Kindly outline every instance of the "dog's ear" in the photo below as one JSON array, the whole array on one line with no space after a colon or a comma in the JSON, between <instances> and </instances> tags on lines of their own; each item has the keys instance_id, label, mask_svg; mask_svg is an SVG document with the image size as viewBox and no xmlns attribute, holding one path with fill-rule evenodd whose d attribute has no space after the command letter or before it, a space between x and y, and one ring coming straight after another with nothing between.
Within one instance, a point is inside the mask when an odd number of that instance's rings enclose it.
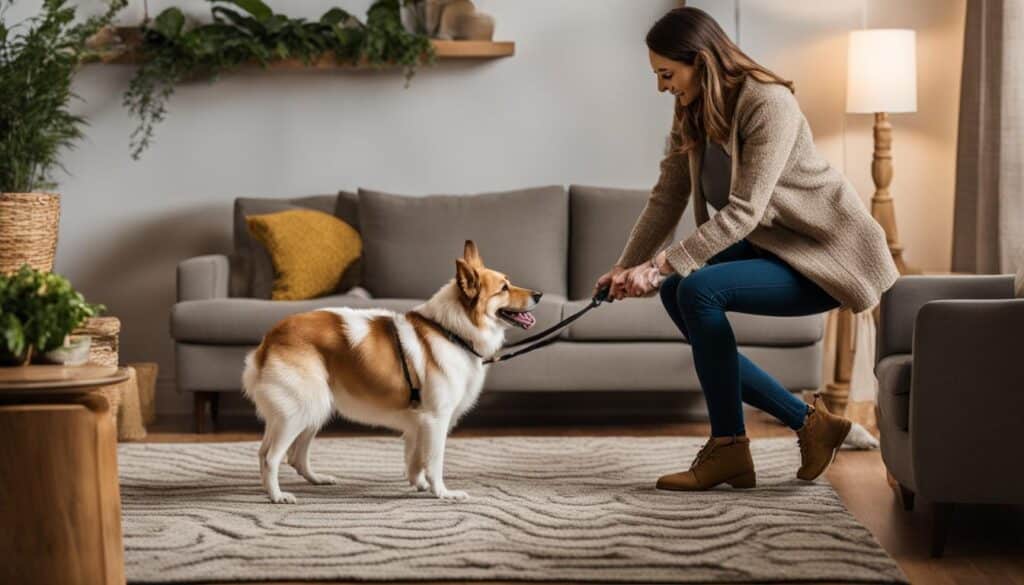
<instances>
[{"instance_id":1,"label":"dog's ear","mask_svg":"<svg viewBox=\"0 0 1024 585\"><path fill-rule=\"evenodd\" d=\"M467 239L464 245L464 258L471 266L481 267L483 266L483 262L476 245L474 241Z\"/></svg>"},{"instance_id":2,"label":"dog's ear","mask_svg":"<svg viewBox=\"0 0 1024 585\"><path fill-rule=\"evenodd\" d=\"M480 283L478 274L474 267L461 258L456 258L456 281L460 289L467 299L473 300L478 296L479 292Z\"/></svg>"}]
</instances>

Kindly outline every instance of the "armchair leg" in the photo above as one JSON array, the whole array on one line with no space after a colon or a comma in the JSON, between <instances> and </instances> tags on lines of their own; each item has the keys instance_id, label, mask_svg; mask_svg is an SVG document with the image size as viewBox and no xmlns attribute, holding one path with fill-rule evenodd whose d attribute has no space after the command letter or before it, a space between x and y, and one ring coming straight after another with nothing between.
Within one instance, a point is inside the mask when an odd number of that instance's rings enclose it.
<instances>
[{"instance_id":1,"label":"armchair leg","mask_svg":"<svg viewBox=\"0 0 1024 585\"><path fill-rule=\"evenodd\" d=\"M954 506L952 503L935 503L933 506L933 526L931 548L931 556L937 558L943 556L946 540L949 530L951 518Z\"/></svg>"},{"instance_id":2,"label":"armchair leg","mask_svg":"<svg viewBox=\"0 0 1024 585\"><path fill-rule=\"evenodd\" d=\"M914 492L902 484L898 484L898 489L901 502L905 511L912 511L914 507L915 496Z\"/></svg>"}]
</instances>

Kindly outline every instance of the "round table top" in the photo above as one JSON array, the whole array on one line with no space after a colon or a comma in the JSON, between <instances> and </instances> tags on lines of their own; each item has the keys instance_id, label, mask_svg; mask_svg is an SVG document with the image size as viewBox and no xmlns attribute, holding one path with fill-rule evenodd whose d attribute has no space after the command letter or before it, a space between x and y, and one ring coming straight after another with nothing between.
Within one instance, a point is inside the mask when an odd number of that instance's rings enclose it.
<instances>
[{"instance_id":1,"label":"round table top","mask_svg":"<svg viewBox=\"0 0 1024 585\"><path fill-rule=\"evenodd\" d=\"M0 394L24 392L23 391L65 393L88 392L98 387L120 383L130 378L127 369L114 366L89 365L78 366L38 365L0 367Z\"/></svg>"}]
</instances>

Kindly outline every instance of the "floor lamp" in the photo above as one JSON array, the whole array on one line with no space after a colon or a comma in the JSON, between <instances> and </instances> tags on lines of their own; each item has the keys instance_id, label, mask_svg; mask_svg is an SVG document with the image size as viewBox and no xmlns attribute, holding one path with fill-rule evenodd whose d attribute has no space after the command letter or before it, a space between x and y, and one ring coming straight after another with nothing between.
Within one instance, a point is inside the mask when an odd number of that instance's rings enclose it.
<instances>
[{"instance_id":1,"label":"floor lamp","mask_svg":"<svg viewBox=\"0 0 1024 585\"><path fill-rule=\"evenodd\" d=\"M903 249L898 240L893 200L888 189L893 175L892 151L892 128L888 118L889 113L915 112L917 103L916 78L916 35L912 29L868 29L851 31L849 37L846 113L874 113L872 173L875 189L871 202L871 213L883 228L894 261L901 274L915 273L919 271L907 267L902 257ZM843 413L846 409L853 366L856 330L852 313L845 309L838 312L836 327L836 356L833 382L826 385L824 397L831 412ZM877 308L874 315L877 323Z\"/></svg>"}]
</instances>

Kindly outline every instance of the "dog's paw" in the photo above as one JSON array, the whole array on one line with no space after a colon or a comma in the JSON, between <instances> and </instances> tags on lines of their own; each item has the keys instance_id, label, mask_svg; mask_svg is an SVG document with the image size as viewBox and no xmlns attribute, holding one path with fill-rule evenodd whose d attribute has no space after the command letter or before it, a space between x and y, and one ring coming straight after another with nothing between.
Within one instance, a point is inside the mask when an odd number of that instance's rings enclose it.
<instances>
[{"instance_id":1,"label":"dog's paw","mask_svg":"<svg viewBox=\"0 0 1024 585\"><path fill-rule=\"evenodd\" d=\"M338 479L333 476L324 474L317 474L309 476L307 479L311 484L316 485L333 485L338 483Z\"/></svg>"},{"instance_id":2,"label":"dog's paw","mask_svg":"<svg viewBox=\"0 0 1024 585\"><path fill-rule=\"evenodd\" d=\"M446 489L435 494L439 499L447 501L463 501L468 499L469 495L465 491L457 490L448 490Z\"/></svg>"},{"instance_id":3,"label":"dog's paw","mask_svg":"<svg viewBox=\"0 0 1024 585\"><path fill-rule=\"evenodd\" d=\"M426 478L424 473L422 471L415 476L408 478L409 484L421 492L430 489L430 485Z\"/></svg>"},{"instance_id":4,"label":"dog's paw","mask_svg":"<svg viewBox=\"0 0 1024 585\"><path fill-rule=\"evenodd\" d=\"M849 449L869 450L879 448L879 442L868 430L858 423L854 423L843 443L842 447Z\"/></svg>"},{"instance_id":5,"label":"dog's paw","mask_svg":"<svg viewBox=\"0 0 1024 585\"><path fill-rule=\"evenodd\" d=\"M279 494L270 496L271 501L276 504L293 504L297 503L296 497L292 494L288 492L280 492Z\"/></svg>"}]
</instances>

